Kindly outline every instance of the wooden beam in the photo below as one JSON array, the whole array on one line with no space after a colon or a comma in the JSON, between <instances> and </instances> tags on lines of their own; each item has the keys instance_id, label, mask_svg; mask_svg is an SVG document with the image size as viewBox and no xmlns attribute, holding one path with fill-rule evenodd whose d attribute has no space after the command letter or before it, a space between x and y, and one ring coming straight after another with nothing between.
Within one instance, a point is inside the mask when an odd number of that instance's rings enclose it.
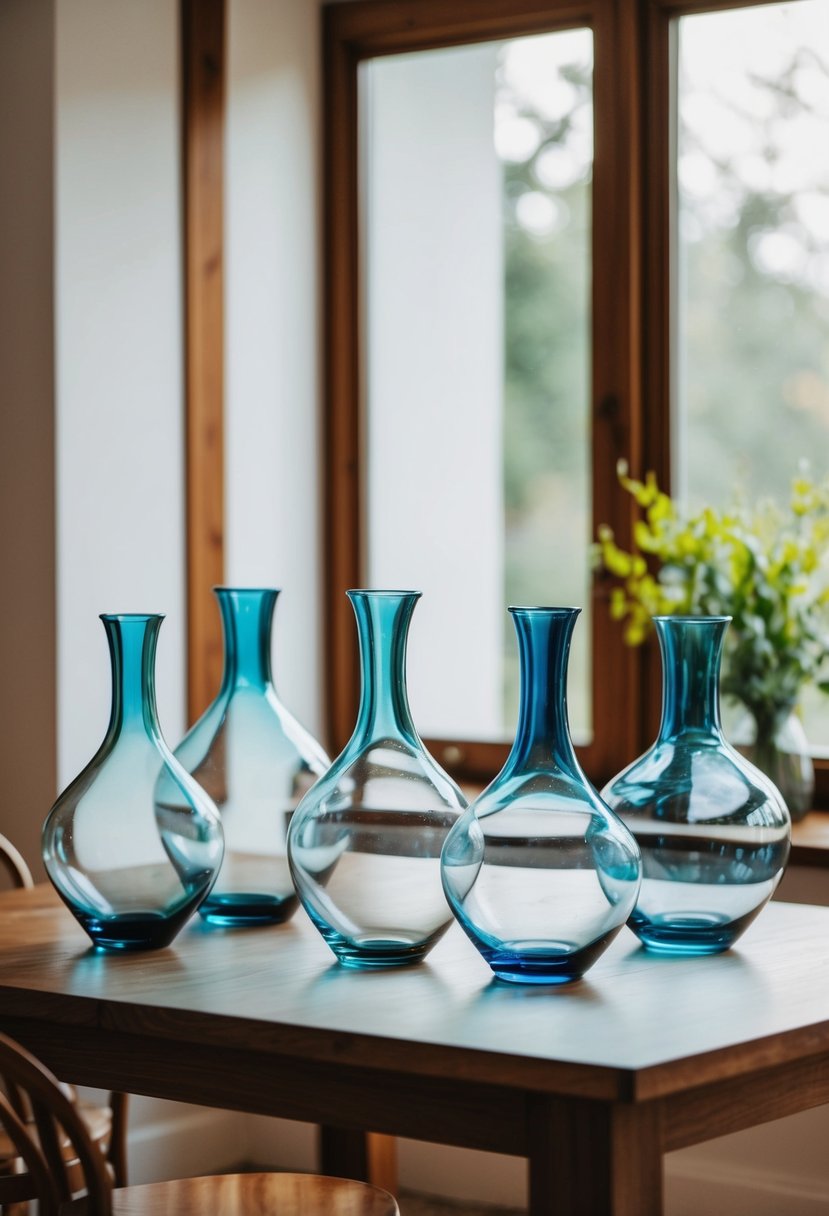
<instances>
[{"instance_id":1,"label":"wooden beam","mask_svg":"<svg viewBox=\"0 0 829 1216\"><path fill-rule=\"evenodd\" d=\"M185 320L187 627L188 715L191 722L204 710L217 691L220 682L223 652L220 620L211 593L212 586L224 580L224 487L223 454L224 345L223 287L223 173L225 109L225 0L181 0Z\"/></svg>"}]
</instances>

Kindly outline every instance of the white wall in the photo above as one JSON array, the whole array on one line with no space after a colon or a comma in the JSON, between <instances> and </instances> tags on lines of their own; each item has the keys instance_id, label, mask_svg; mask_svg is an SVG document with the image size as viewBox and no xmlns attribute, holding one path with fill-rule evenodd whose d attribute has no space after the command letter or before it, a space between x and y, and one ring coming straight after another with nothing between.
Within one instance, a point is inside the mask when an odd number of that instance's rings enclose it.
<instances>
[{"instance_id":1,"label":"white wall","mask_svg":"<svg viewBox=\"0 0 829 1216\"><path fill-rule=\"evenodd\" d=\"M226 227L226 582L243 586L275 586L283 588L276 614L274 670L278 689L287 706L314 732L321 731L319 436L319 171L318 142L319 96L318 17L315 5L303 0L230 0L228 7L228 65L225 219Z\"/></svg>"},{"instance_id":2,"label":"white wall","mask_svg":"<svg viewBox=\"0 0 829 1216\"><path fill-rule=\"evenodd\" d=\"M184 596L182 310L180 221L178 3L172 0L57 0L55 79L56 127L55 172L57 407L58 774L62 786L78 772L102 739L110 710L108 654L99 612L165 611L158 656L158 690L161 727L172 746L184 732Z\"/></svg>"}]
</instances>

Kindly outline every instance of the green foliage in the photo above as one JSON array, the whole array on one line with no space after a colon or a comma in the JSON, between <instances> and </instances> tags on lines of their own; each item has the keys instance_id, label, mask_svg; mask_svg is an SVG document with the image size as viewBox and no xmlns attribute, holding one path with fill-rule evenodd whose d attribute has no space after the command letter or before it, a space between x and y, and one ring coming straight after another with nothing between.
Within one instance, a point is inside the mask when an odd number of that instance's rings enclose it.
<instances>
[{"instance_id":1,"label":"green foliage","mask_svg":"<svg viewBox=\"0 0 829 1216\"><path fill-rule=\"evenodd\" d=\"M559 74L574 88L573 108L561 118L549 119L521 97L513 94L504 78L500 83L500 99L537 129L536 146L525 160L503 163L505 238L505 367L504 438L505 504L508 512L519 517L532 509L539 483L552 474L581 475L587 438L586 402L589 396L590 192L590 170L555 190L546 185L540 165L550 149L566 149L580 111L590 110L592 85L590 69L576 64L562 66ZM541 194L553 203L557 219L550 232L541 234L529 230L518 218L518 207L523 196Z\"/></svg>"},{"instance_id":2,"label":"green foliage","mask_svg":"<svg viewBox=\"0 0 829 1216\"><path fill-rule=\"evenodd\" d=\"M803 685L812 682L829 692L829 480L817 484L803 472L794 478L786 509L767 499L749 507L738 502L725 509L706 508L687 514L659 487L652 473L643 482L631 479L621 467L619 480L641 509L630 551L619 547L609 526L600 526L594 552L595 565L613 578L610 606L612 616L623 623L626 643L638 646L651 631L651 616L676 614L729 615L733 620L728 634L722 691L745 704L760 724L773 719L795 702Z\"/></svg>"},{"instance_id":3,"label":"green foliage","mask_svg":"<svg viewBox=\"0 0 829 1216\"><path fill-rule=\"evenodd\" d=\"M829 437L829 303L824 282L815 272L827 254L827 240L804 220L803 200L823 192L817 167L801 166L799 185L776 171L799 116L825 119L829 100L829 67L810 47L797 49L784 71L771 77L750 73L755 102L746 126L751 138L750 158L767 169L766 180L745 173L746 147L725 156L715 128L691 127L680 108L680 155L704 163L710 176L709 191L683 192L680 203L680 285L681 307L679 404L683 462L696 503L722 502L723 488L734 484L735 475L750 493L785 496L791 470L803 456L825 446ZM790 267L777 266L762 255L768 238L782 238L800 253ZM740 116L737 106L719 98L723 115ZM806 68L813 68L812 87L805 90ZM693 104L698 97L692 88L684 101Z\"/></svg>"}]
</instances>

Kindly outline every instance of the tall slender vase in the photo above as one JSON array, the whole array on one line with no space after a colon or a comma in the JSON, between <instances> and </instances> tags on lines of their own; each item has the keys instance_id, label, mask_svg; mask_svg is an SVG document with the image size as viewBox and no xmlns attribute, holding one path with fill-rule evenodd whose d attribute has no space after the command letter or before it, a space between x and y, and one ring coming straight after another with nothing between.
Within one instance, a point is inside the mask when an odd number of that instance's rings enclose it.
<instances>
[{"instance_id":1,"label":"tall slender vase","mask_svg":"<svg viewBox=\"0 0 829 1216\"><path fill-rule=\"evenodd\" d=\"M168 945L210 890L218 872L223 852L223 833L215 807L208 796L175 759L163 739L157 716L155 689L155 659L161 615L122 614L101 616L109 644L112 669L112 710L105 740L91 761L59 797L47 817L42 834L43 857L50 880L96 946L118 950L150 949Z\"/></svg>"},{"instance_id":2,"label":"tall slender vase","mask_svg":"<svg viewBox=\"0 0 829 1216\"><path fill-rule=\"evenodd\" d=\"M443 848L442 871L445 894L461 926L500 980L549 984L577 980L592 965L620 930L634 906L641 875L639 851L631 834L601 800L579 766L569 733L566 703L566 679L570 642L579 608L510 608L518 637L520 670L520 706L516 737L503 770L455 824Z\"/></svg>"},{"instance_id":3,"label":"tall slender vase","mask_svg":"<svg viewBox=\"0 0 829 1216\"><path fill-rule=\"evenodd\" d=\"M446 930L452 919L441 890L439 859L445 836L466 804L460 791L426 751L413 724L407 697L405 666L408 629L419 592L348 591L357 619L362 671L362 692L356 728L343 753L301 802L291 822L288 841L290 866L299 896L309 916L341 963L355 967L390 967L420 961Z\"/></svg>"},{"instance_id":4,"label":"tall slender vase","mask_svg":"<svg viewBox=\"0 0 829 1216\"><path fill-rule=\"evenodd\" d=\"M216 883L199 912L210 923L227 926L248 926L284 922L299 906L287 863L286 846L288 822L301 797L331 764L322 748L285 708L274 687L271 659L271 634L278 589L214 588L221 612L225 648L223 677L218 696L176 749L175 755L213 799L221 815L225 836L225 857Z\"/></svg>"},{"instance_id":5,"label":"tall slender vase","mask_svg":"<svg viewBox=\"0 0 829 1216\"><path fill-rule=\"evenodd\" d=\"M790 819L784 800L771 781L725 741L720 720L719 675L723 643L730 617L654 617L663 663L663 698L661 726L655 744L605 787L602 794L635 835L643 855L644 872L641 892L629 924L647 948L665 953L704 954L725 950L737 940L770 898L784 870L790 847Z\"/></svg>"}]
</instances>

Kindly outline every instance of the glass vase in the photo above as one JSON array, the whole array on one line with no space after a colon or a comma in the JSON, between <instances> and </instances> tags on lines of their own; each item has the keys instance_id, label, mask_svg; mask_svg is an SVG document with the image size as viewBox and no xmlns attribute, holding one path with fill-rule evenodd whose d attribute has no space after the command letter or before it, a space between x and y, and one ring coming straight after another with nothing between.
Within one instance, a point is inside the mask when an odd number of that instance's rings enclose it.
<instances>
[{"instance_id":1,"label":"glass vase","mask_svg":"<svg viewBox=\"0 0 829 1216\"><path fill-rule=\"evenodd\" d=\"M631 833L605 805L580 768L570 739L566 700L567 667L571 639L579 608L510 608L518 638L520 675L519 715L515 740L503 769L454 825L443 848L442 873L445 894L459 923L500 980L552 985L577 979L595 962L624 924L634 906L642 873L639 852Z\"/></svg>"},{"instance_id":2,"label":"glass vase","mask_svg":"<svg viewBox=\"0 0 829 1216\"><path fill-rule=\"evenodd\" d=\"M808 739L796 707L792 704L763 713L746 706L731 735L734 746L776 785L785 800L792 822L799 822L814 807L815 770Z\"/></svg>"},{"instance_id":3,"label":"glass vase","mask_svg":"<svg viewBox=\"0 0 829 1216\"><path fill-rule=\"evenodd\" d=\"M629 826L641 848L644 868L641 892L629 924L647 948L665 953L706 954L724 951L736 941L770 898L784 870L790 846L790 819L785 803L773 783L725 740L720 719L719 676L723 642L730 617L654 617L663 662L663 697L661 725L654 745L607 785L602 795Z\"/></svg>"},{"instance_id":4,"label":"glass vase","mask_svg":"<svg viewBox=\"0 0 829 1216\"><path fill-rule=\"evenodd\" d=\"M51 882L97 947L119 950L152 949L168 945L211 889L223 857L223 832L216 809L208 796L177 761L165 743L158 722L155 691L155 656L162 615L121 614L101 616L109 643L112 671L112 708L106 737L92 760L59 797L47 817L42 834L43 859Z\"/></svg>"},{"instance_id":5,"label":"glass vase","mask_svg":"<svg viewBox=\"0 0 829 1216\"><path fill-rule=\"evenodd\" d=\"M302 727L279 700L273 682L271 658L272 625L278 589L243 589L218 587L213 590L220 607L224 638L224 671L218 696L174 751L177 758L212 798L221 816L225 838L225 853L218 879L198 911L207 922L225 926L247 926L285 922L299 906L287 862L287 826L299 800L331 763L317 741Z\"/></svg>"},{"instance_id":6,"label":"glass vase","mask_svg":"<svg viewBox=\"0 0 829 1216\"><path fill-rule=\"evenodd\" d=\"M412 721L406 689L406 646L410 621L419 592L348 591L356 616L360 646L362 691L356 727L346 748L297 808L289 829L289 859L297 892L311 919L340 962L357 968L381 968L416 962L425 957L453 920L440 886L439 859L445 836L466 804L460 791L424 748Z\"/></svg>"}]
</instances>

